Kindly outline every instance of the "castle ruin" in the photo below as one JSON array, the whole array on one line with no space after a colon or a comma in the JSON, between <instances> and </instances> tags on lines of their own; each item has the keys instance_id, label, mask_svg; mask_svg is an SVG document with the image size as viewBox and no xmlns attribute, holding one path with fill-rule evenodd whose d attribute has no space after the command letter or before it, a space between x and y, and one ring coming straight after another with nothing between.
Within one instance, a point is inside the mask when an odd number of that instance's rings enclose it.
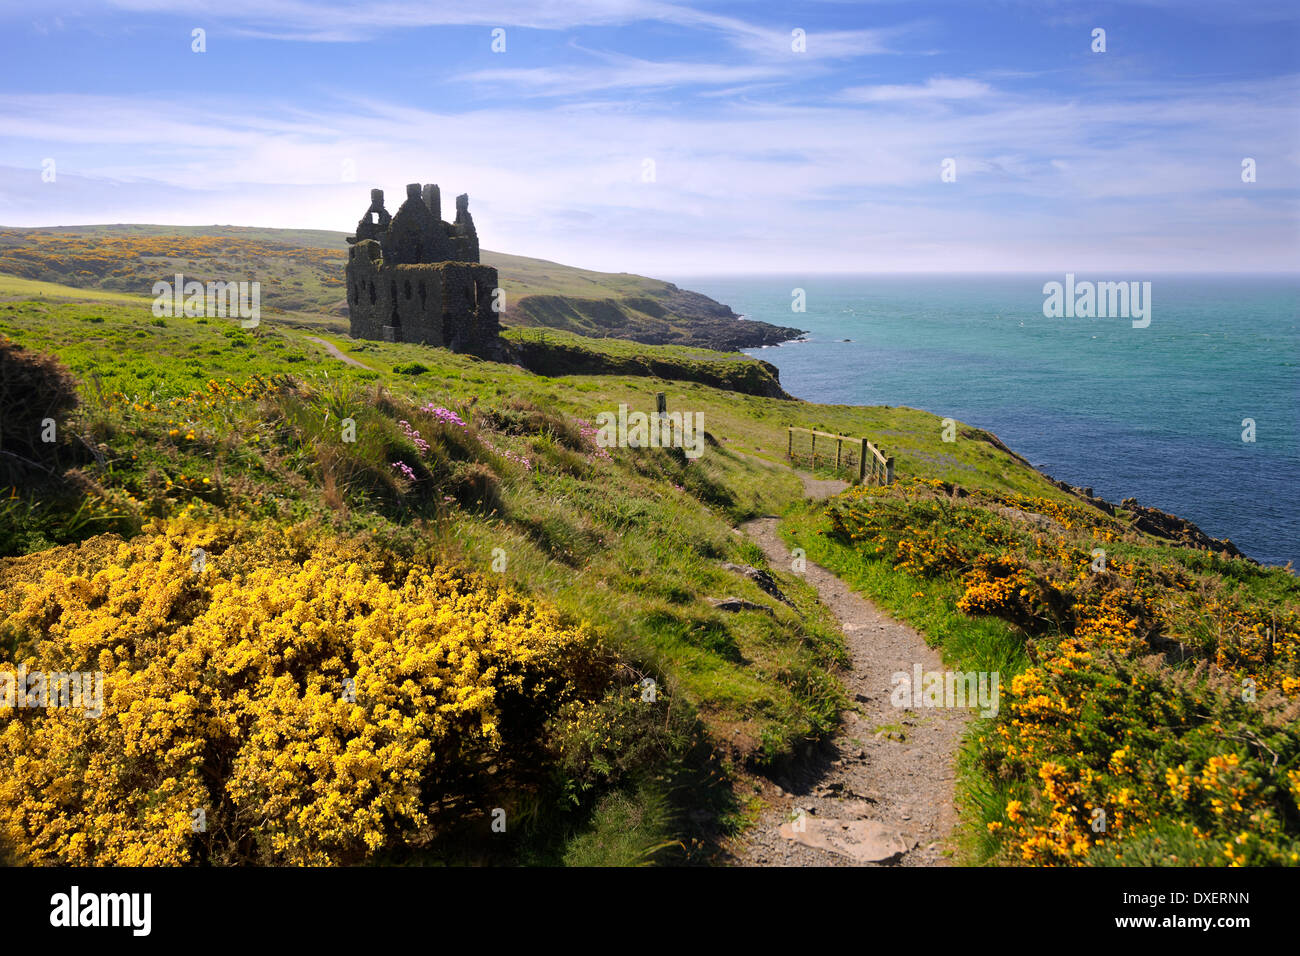
<instances>
[{"instance_id":1,"label":"castle ruin","mask_svg":"<svg viewBox=\"0 0 1300 956\"><path fill-rule=\"evenodd\" d=\"M408 184L406 199L392 217L384 207L383 190L371 189L371 205L348 241L351 246L346 268L347 296L352 337L440 346L459 352L489 353L498 346L499 320L492 306L498 283L497 269L480 264L479 240L468 208L468 194L457 196L455 223L442 221L439 186Z\"/></svg>"}]
</instances>

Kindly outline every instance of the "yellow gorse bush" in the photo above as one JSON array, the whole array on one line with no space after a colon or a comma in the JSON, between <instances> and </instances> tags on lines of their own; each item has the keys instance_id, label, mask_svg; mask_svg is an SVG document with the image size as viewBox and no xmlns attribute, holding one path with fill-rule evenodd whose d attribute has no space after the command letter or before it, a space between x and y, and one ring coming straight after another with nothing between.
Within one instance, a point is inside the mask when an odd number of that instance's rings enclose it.
<instances>
[{"instance_id":1,"label":"yellow gorse bush","mask_svg":"<svg viewBox=\"0 0 1300 956\"><path fill-rule=\"evenodd\" d=\"M419 845L437 830L440 804L460 800L482 766L498 756L509 728L531 734L574 693L566 674L591 648L589 634L508 590L437 567L390 567L356 547L332 540L306 541L273 529L254 533L178 520L124 543L110 536L0 564L0 650L2 670L104 671L104 714L96 720L70 710L0 709L0 834L19 861L41 864L182 864L195 861L318 864L357 862L391 845ZM200 809L207 827L201 833L192 825ZM193 549L204 548L205 559L197 570Z\"/></svg>"}]
</instances>

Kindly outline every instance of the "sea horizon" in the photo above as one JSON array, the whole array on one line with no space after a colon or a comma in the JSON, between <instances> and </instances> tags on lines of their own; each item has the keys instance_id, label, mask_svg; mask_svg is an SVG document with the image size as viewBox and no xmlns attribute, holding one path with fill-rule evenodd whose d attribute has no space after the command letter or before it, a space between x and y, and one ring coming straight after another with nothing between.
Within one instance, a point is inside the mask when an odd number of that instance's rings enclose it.
<instances>
[{"instance_id":1,"label":"sea horizon","mask_svg":"<svg viewBox=\"0 0 1300 956\"><path fill-rule=\"evenodd\" d=\"M684 282L701 279L742 278L760 277L766 279L785 278L836 277L844 278L863 277L875 278L905 276L970 277L1013 277L1055 274L1052 270L1035 269L1025 270L1012 269L922 270L892 269L888 270L818 271L799 270L788 272L756 271L725 271L713 270L697 273L686 273L674 270L671 278L664 279L680 286ZM1095 268L1061 268L1060 273L1070 272L1081 275L1091 272L1111 272L1140 273L1148 277L1196 276L1201 277L1265 277L1300 278L1300 269L1294 270L1209 271L1193 269L1181 270L1144 270L1140 268L1103 266Z\"/></svg>"}]
</instances>

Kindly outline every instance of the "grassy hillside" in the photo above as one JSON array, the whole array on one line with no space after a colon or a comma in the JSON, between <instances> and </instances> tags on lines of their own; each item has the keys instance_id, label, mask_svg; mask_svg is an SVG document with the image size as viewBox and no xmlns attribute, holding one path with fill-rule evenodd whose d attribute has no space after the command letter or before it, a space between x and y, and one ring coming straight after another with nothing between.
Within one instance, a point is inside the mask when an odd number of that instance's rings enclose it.
<instances>
[{"instance_id":1,"label":"grassy hillside","mask_svg":"<svg viewBox=\"0 0 1300 956\"><path fill-rule=\"evenodd\" d=\"M0 856L36 862L704 862L756 813L751 775L777 773L831 733L846 702L837 677L846 655L833 621L794 568L772 567L735 526L749 517L782 512L791 541L923 629L956 666L1003 670L1009 702L972 740L963 774L970 858L1004 863L1141 861L1286 862L1295 851L1300 783L1294 709L1300 674L1297 584L1286 572L1161 541L1048 481L986 433L963 426L945 443L941 417L915 409L816 405L639 374L544 375L419 345L362 342L268 320L252 331L219 319L153 319L148 302L0 301L0 357L5 363L0 560L0 656L53 670L104 670L108 722L25 711L0 737L0 757L19 785L0 791ZM783 459L788 424L870 437L894 456L901 483L811 507ZM701 413L707 447L697 461L673 449L604 448L593 441L595 417L623 405L650 412L661 390L672 412ZM728 368L737 358L676 347L643 350L609 340L601 361ZM49 368L16 385L32 353L52 353L77 378L66 403ZM781 602L726 564L766 569L790 603ZM1107 809L1110 836L1090 836L1090 812ZM732 595L757 607L728 613L711 602ZM1105 574L1087 571L1096 545L1111 555ZM192 807L209 809L207 832L190 830ZM488 835L495 810L511 822L499 839ZM556 345L587 350L592 342L557 334ZM47 416L58 425L53 443L40 440ZM315 335L358 363L345 365Z\"/></svg>"},{"instance_id":2,"label":"grassy hillside","mask_svg":"<svg viewBox=\"0 0 1300 956\"><path fill-rule=\"evenodd\" d=\"M117 292L148 294L154 282L182 273L188 280L259 280L264 308L291 316L295 323L346 332L346 295L343 283L347 232L220 226L194 227L122 224L0 230L0 275ZM799 331L738 319L726 306L663 281L625 273L602 273L530 258L483 250L482 261L497 268L506 297L505 325L550 327L596 337L611 336L652 344L678 343L726 350L770 344L799 336Z\"/></svg>"},{"instance_id":3,"label":"grassy hillside","mask_svg":"<svg viewBox=\"0 0 1300 956\"><path fill-rule=\"evenodd\" d=\"M531 371L547 375L597 374L641 375L703 384L740 393L780 398L790 398L780 385L778 369L769 363L743 355L682 346L645 345L612 338L590 338L551 329L511 329L502 334L519 363Z\"/></svg>"},{"instance_id":4,"label":"grassy hillside","mask_svg":"<svg viewBox=\"0 0 1300 956\"><path fill-rule=\"evenodd\" d=\"M506 329L502 337L508 343L515 361L532 371L548 374L619 374L701 383L729 390L772 397L789 398L779 384L779 372L773 365L737 352L720 352L696 347L673 345L646 345L613 338L591 338L551 329ZM70 301L151 304L149 297L0 275L0 299ZM354 342L331 321L309 321L281 314L274 317L281 327L307 329L346 349L362 351L368 346L363 342ZM427 366L415 361L399 364L401 374L413 376L427 371Z\"/></svg>"},{"instance_id":5,"label":"grassy hillside","mask_svg":"<svg viewBox=\"0 0 1300 956\"><path fill-rule=\"evenodd\" d=\"M0 275L0 298L21 300L32 299L49 299L129 303L152 302L150 298L134 292L114 292L95 287L80 288L67 284L22 278L12 275Z\"/></svg>"},{"instance_id":6,"label":"grassy hillside","mask_svg":"<svg viewBox=\"0 0 1300 956\"><path fill-rule=\"evenodd\" d=\"M786 763L831 730L843 701L832 672L844 659L839 637L808 589L787 569L770 569L795 606L778 603L723 563L762 565L761 553L732 530L737 521L780 508L799 495L798 480L779 464L787 422L848 429L893 427L900 461L940 456L934 416L912 410L824 408L636 376L540 377L515 368L419 346L334 340L367 368L341 364L301 330L266 323L251 332L221 320L152 318L146 301L135 305L26 301L0 304L0 332L21 347L57 354L79 380L80 406L64 421L48 467L72 477L20 485L0 511L0 545L7 554L34 553L5 566L5 593L14 594L45 565L23 563L100 533L223 536L213 526L300 528L313 542L342 534L404 559L494 576L595 630L625 675L588 692L593 705L616 713L622 693L647 674L660 681L662 713L673 716L648 770L622 767L618 754L587 755L609 774L552 764L530 767L529 793L547 809L544 834L570 834L557 845L524 841L511 852L581 857L613 840L601 853L632 855L676 839L663 853L707 856L712 840L740 823L746 808L731 787L745 773ZM657 390L667 390L670 410L700 412L710 440L706 455L694 462L668 450L597 449L586 431L598 412L627 405L652 410ZM600 828L627 805L662 814L646 831L615 838ZM1014 470L1014 458L974 443L951 456L953 473L993 455ZM707 600L735 595L771 609L733 614L715 609ZM460 414L467 428L449 430L423 410L431 404ZM415 447L401 420L438 439L431 453ZM1018 471L1010 482L1055 492L1040 476ZM365 440L342 442L338 422L350 416ZM457 825L450 825L438 852L461 853ZM587 746L552 727L551 748ZM683 816L702 802L713 807L706 820ZM167 523L184 520L202 525L191 533Z\"/></svg>"}]
</instances>

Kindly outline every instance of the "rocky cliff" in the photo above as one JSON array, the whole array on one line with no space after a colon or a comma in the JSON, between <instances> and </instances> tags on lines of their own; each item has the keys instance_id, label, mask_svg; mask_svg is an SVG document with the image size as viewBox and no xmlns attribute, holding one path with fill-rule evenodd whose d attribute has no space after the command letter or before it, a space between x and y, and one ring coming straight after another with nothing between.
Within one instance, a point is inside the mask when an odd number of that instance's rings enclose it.
<instances>
[{"instance_id":1,"label":"rocky cliff","mask_svg":"<svg viewBox=\"0 0 1300 956\"><path fill-rule=\"evenodd\" d=\"M524 296L508 309L503 319L505 324L520 327L543 327L561 329L592 337L616 337L648 344L674 344L728 351L772 345L801 337L805 331L741 318L728 306L699 293L681 289L670 283L663 283L663 289L632 296L595 298L540 294Z\"/></svg>"}]
</instances>

